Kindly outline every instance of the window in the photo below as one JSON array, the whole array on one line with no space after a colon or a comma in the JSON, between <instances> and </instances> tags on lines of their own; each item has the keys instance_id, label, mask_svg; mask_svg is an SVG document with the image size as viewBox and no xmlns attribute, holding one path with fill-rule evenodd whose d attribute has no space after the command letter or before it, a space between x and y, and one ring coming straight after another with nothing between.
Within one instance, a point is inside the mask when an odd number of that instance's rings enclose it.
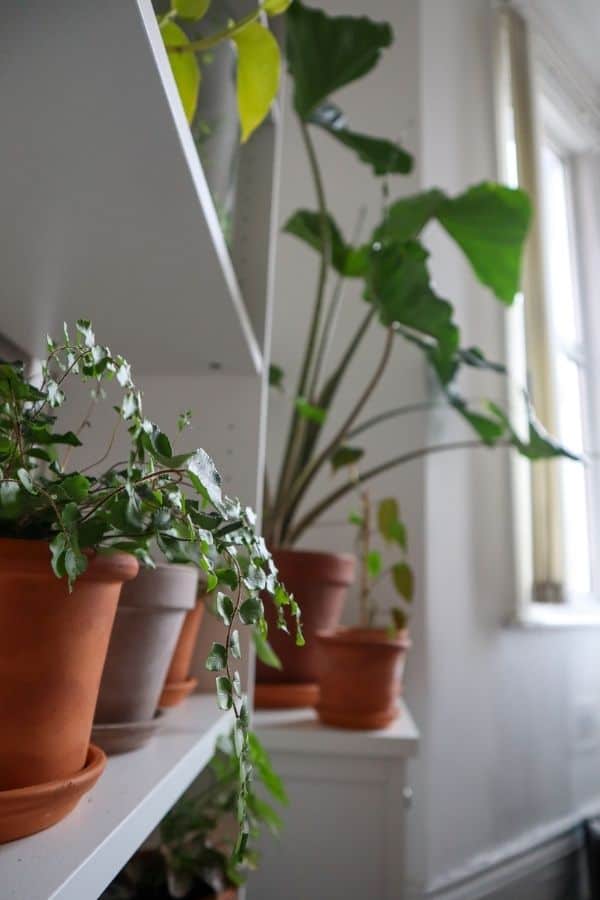
<instances>
[{"instance_id":1,"label":"window","mask_svg":"<svg viewBox=\"0 0 600 900\"><path fill-rule=\"evenodd\" d=\"M544 41L534 41L522 16L506 5L497 12L497 126L501 175L506 184L522 186L531 196L536 214L525 263L524 294L510 314L508 336L509 366L513 379L511 394L513 413L518 416L524 385L531 396L543 424L569 449L587 456L595 441L590 429L592 396L600 371L592 373L590 348L591 331L586 312L586 289L582 269L585 224L580 213L580 165L598 136L589 134L590 115L582 116L580 98L574 99L565 86L564 59L558 64ZM519 616L526 619L562 622L566 614L600 622L600 586L594 558L594 467L566 459L531 465L515 459L513 483L515 502L515 545L519 573Z\"/></svg>"}]
</instances>

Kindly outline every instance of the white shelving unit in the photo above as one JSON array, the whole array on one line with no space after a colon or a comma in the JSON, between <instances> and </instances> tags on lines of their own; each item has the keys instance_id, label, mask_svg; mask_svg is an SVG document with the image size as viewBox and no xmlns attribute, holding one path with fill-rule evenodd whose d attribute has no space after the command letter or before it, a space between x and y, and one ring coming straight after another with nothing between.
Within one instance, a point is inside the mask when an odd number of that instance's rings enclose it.
<instances>
[{"instance_id":1,"label":"white shelving unit","mask_svg":"<svg viewBox=\"0 0 600 900\"><path fill-rule=\"evenodd\" d=\"M212 757L217 737L231 729L232 714L218 711L214 696L195 695L184 705L167 713L162 731L151 743L137 751L109 758L106 770L96 786L80 803L73 813L56 826L31 837L0 846L0 895L3 900L92 900L100 895L113 878Z\"/></svg>"},{"instance_id":2,"label":"white shelving unit","mask_svg":"<svg viewBox=\"0 0 600 900\"><path fill-rule=\"evenodd\" d=\"M277 190L278 126L273 116L241 151L239 189L230 255L180 101L150 0L27 0L6 0L0 32L0 95L2 99L0 194L0 353L3 339L33 358L44 353L46 334L60 335L63 321L91 318L99 340L128 357L143 389L146 413L170 432L181 409L195 412L188 444L205 446L223 473L225 490L259 509L263 477L273 257L272 244ZM0 900L95 900L212 757L216 738L232 726L231 714L218 711L214 695L198 694L166 716L164 728L145 749L109 759L106 773L70 816L52 829L0 848ZM110 403L98 409L81 454L96 460L111 426ZM204 646L216 625L208 621L193 669L207 692L215 681L204 669ZM75 392L64 414L80 421L88 402L84 391ZM241 676L251 691L252 649L244 635Z\"/></svg>"},{"instance_id":3,"label":"white shelving unit","mask_svg":"<svg viewBox=\"0 0 600 900\"><path fill-rule=\"evenodd\" d=\"M34 357L44 349L45 333L60 334L63 322L85 317L92 318L109 345L126 347L129 359L141 373L188 375L214 370L253 375L262 369L262 350L242 295L176 89L150 0L85 0L81 3L9 0L3 7L0 79L2 103L0 194L2 201L0 236L2 271L2 333Z\"/></svg>"}]
</instances>

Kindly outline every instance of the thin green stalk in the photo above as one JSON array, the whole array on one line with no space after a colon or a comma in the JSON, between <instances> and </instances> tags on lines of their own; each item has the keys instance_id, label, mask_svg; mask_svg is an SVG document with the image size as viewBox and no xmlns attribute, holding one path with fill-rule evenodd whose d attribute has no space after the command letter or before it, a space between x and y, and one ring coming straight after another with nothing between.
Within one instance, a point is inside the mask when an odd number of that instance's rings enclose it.
<instances>
[{"instance_id":1,"label":"thin green stalk","mask_svg":"<svg viewBox=\"0 0 600 900\"><path fill-rule=\"evenodd\" d=\"M289 504L288 509L293 509L298 505L311 482L323 465L327 462L338 447L342 444L354 422L358 417L380 382L389 362L395 334L391 325L388 329L382 356L373 374L356 403L334 436L318 455L301 471L298 477L291 487L289 494Z\"/></svg>"},{"instance_id":2,"label":"thin green stalk","mask_svg":"<svg viewBox=\"0 0 600 900\"><path fill-rule=\"evenodd\" d=\"M336 328L344 295L344 290L347 280L345 276L340 275L335 286L327 312L315 360L315 365L309 393L310 401L314 402L318 387L322 366L328 355ZM363 204L359 211L356 224L351 239L353 247L359 239L367 212L366 208Z\"/></svg>"},{"instance_id":3,"label":"thin green stalk","mask_svg":"<svg viewBox=\"0 0 600 900\"><path fill-rule=\"evenodd\" d=\"M382 412L360 423L354 428L349 431L346 435L347 439L352 439L367 430L390 419L413 413L425 411L446 405L435 401L424 401L417 403L411 404Z\"/></svg>"},{"instance_id":4,"label":"thin green stalk","mask_svg":"<svg viewBox=\"0 0 600 900\"><path fill-rule=\"evenodd\" d=\"M262 4L257 9L219 31L207 37L191 41L184 45L177 45L169 46L169 52L186 53L192 52L195 53L204 51L212 48L225 40L230 39L241 30L249 24L257 20L262 10Z\"/></svg>"},{"instance_id":5,"label":"thin green stalk","mask_svg":"<svg viewBox=\"0 0 600 900\"><path fill-rule=\"evenodd\" d=\"M306 149L319 207L322 249L317 288L311 324L305 350L303 362L295 396L300 397L305 396L308 382L311 373L316 342L319 333L331 253L331 240L328 226L326 200L323 183L317 158L308 127L304 121L299 120L301 132ZM274 525L273 541L278 541L280 537L279 532L278 511L280 503L294 475L303 438L306 421L293 409L274 506L276 521Z\"/></svg>"},{"instance_id":6,"label":"thin green stalk","mask_svg":"<svg viewBox=\"0 0 600 900\"><path fill-rule=\"evenodd\" d=\"M293 544L309 526L331 506L356 488L356 483L361 484L391 469L429 455L444 452L463 449L471 449L490 446L481 441L466 440L439 445L433 445L408 452L378 465L363 473L354 480L343 485L323 498L320 502L307 512L294 528L289 536L288 544ZM507 447L511 446L510 441L503 441L494 445Z\"/></svg>"}]
</instances>

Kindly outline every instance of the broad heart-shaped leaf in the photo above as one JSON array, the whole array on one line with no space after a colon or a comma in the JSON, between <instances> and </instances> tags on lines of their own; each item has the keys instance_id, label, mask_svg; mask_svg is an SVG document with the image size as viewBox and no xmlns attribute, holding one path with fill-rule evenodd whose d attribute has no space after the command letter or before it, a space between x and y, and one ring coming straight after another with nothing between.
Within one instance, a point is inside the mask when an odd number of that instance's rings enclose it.
<instances>
[{"instance_id":1,"label":"broad heart-shaped leaf","mask_svg":"<svg viewBox=\"0 0 600 900\"><path fill-rule=\"evenodd\" d=\"M446 200L445 193L435 188L430 190L402 198L390 205L383 223L376 230L373 237L378 241L404 242L419 235L425 226L437 213Z\"/></svg>"},{"instance_id":2,"label":"broad heart-shaped leaf","mask_svg":"<svg viewBox=\"0 0 600 900\"><path fill-rule=\"evenodd\" d=\"M326 220L329 235L331 258L331 264L338 273L347 277L360 277L366 273L368 264L368 248L364 247L355 248L346 243L340 229L329 213ZM317 212L302 209L296 211L286 223L283 229L284 233L298 237L318 252L322 252L323 245L321 215Z\"/></svg>"},{"instance_id":3,"label":"broad heart-shaped leaf","mask_svg":"<svg viewBox=\"0 0 600 900\"><path fill-rule=\"evenodd\" d=\"M172 0L171 5L176 14L182 18L190 20L198 21L204 17L211 4L211 0Z\"/></svg>"},{"instance_id":4,"label":"broad heart-shaped leaf","mask_svg":"<svg viewBox=\"0 0 600 900\"><path fill-rule=\"evenodd\" d=\"M257 22L252 22L232 36L238 50L237 75L237 103L242 132L241 138L244 143L266 117L278 91L280 75L280 51L276 40L268 28Z\"/></svg>"},{"instance_id":5,"label":"broad heart-shaped leaf","mask_svg":"<svg viewBox=\"0 0 600 900\"><path fill-rule=\"evenodd\" d=\"M437 218L446 230L460 246L481 282L490 288L498 298L506 304L510 305L519 289L523 249L531 216L531 207L528 197L522 191L487 182L472 188L456 198L448 198L437 212Z\"/></svg>"},{"instance_id":6,"label":"broad heart-shaped leaf","mask_svg":"<svg viewBox=\"0 0 600 900\"><path fill-rule=\"evenodd\" d=\"M375 137L355 132L347 127L344 115L336 105L327 103L320 106L311 114L310 122L320 127L334 138L357 154L360 160L371 166L375 175L379 176L391 174L407 174L413 169L413 157L397 144L387 139Z\"/></svg>"},{"instance_id":7,"label":"broad heart-shaped leaf","mask_svg":"<svg viewBox=\"0 0 600 900\"><path fill-rule=\"evenodd\" d=\"M449 357L456 351L459 341L459 331L452 319L453 311L451 304L437 296L431 289L426 261L427 255L420 245L413 242L405 244L391 245L371 254L369 275L364 298L375 304L379 311L380 318L384 325L396 323L422 335L428 335L436 341L439 353Z\"/></svg>"},{"instance_id":8,"label":"broad heart-shaped leaf","mask_svg":"<svg viewBox=\"0 0 600 900\"><path fill-rule=\"evenodd\" d=\"M171 67L188 123L192 122L196 111L198 96L201 80L201 71L195 54L191 52L181 52L171 48L182 46L190 42L183 30L172 21L167 20L162 23L160 27L162 37L166 47Z\"/></svg>"},{"instance_id":9,"label":"broad heart-shaped leaf","mask_svg":"<svg viewBox=\"0 0 600 900\"><path fill-rule=\"evenodd\" d=\"M490 411L504 427L512 444L521 455L532 461L557 458L567 458L575 461L582 462L581 457L565 448L552 438L537 419L526 395L525 398L528 417L528 440L523 440L512 426L506 413L496 404L491 402L487 404Z\"/></svg>"},{"instance_id":10,"label":"broad heart-shaped leaf","mask_svg":"<svg viewBox=\"0 0 600 900\"><path fill-rule=\"evenodd\" d=\"M298 0L294 0L286 15L286 38L288 67L294 81L294 107L299 116L305 119L336 90L368 73L378 62L381 50L391 45L393 38L392 28L386 23L376 23L366 17L330 16L321 10L306 6Z\"/></svg>"}]
</instances>

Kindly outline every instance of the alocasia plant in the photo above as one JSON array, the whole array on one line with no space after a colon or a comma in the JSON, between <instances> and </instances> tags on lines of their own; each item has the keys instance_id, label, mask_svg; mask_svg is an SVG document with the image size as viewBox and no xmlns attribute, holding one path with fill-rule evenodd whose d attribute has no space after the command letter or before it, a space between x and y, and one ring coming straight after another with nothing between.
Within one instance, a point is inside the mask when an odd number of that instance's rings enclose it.
<instances>
[{"instance_id":1,"label":"alocasia plant","mask_svg":"<svg viewBox=\"0 0 600 900\"><path fill-rule=\"evenodd\" d=\"M477 278L503 304L509 307L519 289L522 255L531 214L529 199L523 192L485 181L453 197L436 188L390 201L386 176L407 174L413 169L413 156L393 141L363 133L349 125L342 110L330 99L335 92L370 73L393 40L392 27L365 17L333 16L295 0L286 13L287 59L293 90L293 110L305 148L318 208L297 210L286 223L284 231L310 246L318 255L317 285L297 385L291 393L292 411L276 488L267 485L264 514L266 539L271 546L294 544L327 508L378 474L425 455L458 447L509 445L532 461L570 454L551 439L539 425L525 394L524 401L528 416L528 434L520 435L503 410L489 401L474 405L458 391L457 378L464 367L506 374L505 366L488 361L479 347L463 347L453 305L437 293L429 273L429 254L423 241L423 230L431 221L437 221L462 252ZM341 153L352 153L382 181L383 216L364 243L349 243L333 216L313 137L318 132L339 143ZM379 423L442 403L455 410L475 432L475 439L423 447L359 468L365 451L355 439ZM402 340L421 350L439 385L438 396L362 418L388 366L393 345ZM378 323L383 327L383 344L380 359L334 428L326 431L339 388L365 335ZM343 313L343 285L349 279L359 283L365 310L359 325L338 358L332 357L332 336ZM335 470L351 466L351 478L306 509L301 508L313 479L328 464ZM271 385L283 391L285 374L280 366L271 367Z\"/></svg>"}]
</instances>

